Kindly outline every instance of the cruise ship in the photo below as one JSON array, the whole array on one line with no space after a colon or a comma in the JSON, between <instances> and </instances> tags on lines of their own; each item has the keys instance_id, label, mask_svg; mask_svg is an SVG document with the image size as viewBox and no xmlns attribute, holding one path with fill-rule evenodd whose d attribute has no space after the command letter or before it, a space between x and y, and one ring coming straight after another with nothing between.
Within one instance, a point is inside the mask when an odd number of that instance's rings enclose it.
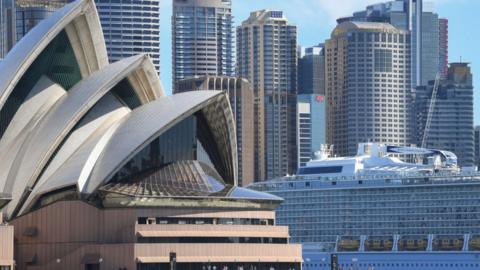
<instances>
[{"instance_id":1,"label":"cruise ship","mask_svg":"<svg viewBox=\"0 0 480 270\"><path fill-rule=\"evenodd\" d=\"M299 168L296 175L252 184L249 188L270 193L285 199L277 210L277 225L289 225L292 242L303 243L303 269L381 270L418 269L480 269L480 173L472 168L458 168L456 155L448 151L410 147L403 147L374 143L360 143L356 157L331 157L332 148L324 146L306 166Z\"/></svg>"}]
</instances>

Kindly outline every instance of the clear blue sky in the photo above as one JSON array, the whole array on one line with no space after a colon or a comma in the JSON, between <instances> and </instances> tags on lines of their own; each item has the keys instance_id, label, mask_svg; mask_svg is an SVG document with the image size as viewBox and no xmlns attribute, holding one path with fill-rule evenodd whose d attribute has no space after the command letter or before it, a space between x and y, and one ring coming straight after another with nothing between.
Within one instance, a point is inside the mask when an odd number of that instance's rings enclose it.
<instances>
[{"instance_id":1,"label":"clear blue sky","mask_svg":"<svg viewBox=\"0 0 480 270\"><path fill-rule=\"evenodd\" d=\"M331 31L336 24L335 19L340 16L349 15L354 11L363 9L366 5L385 1L379 0L232 0L235 26L239 24L248 17L250 11L261 9L279 9L284 11L290 22L298 26L298 44L304 46L310 46L322 42L329 37ZM480 21L479 16L480 0L436 0L432 1L424 0L424 2L433 2L437 13L442 17L449 19L449 62L459 61L461 56L462 61L471 63L472 71L474 75L475 97L475 124L480 125L480 83ZM171 26L172 0L160 0L161 4L161 78L167 93L171 93Z\"/></svg>"}]
</instances>

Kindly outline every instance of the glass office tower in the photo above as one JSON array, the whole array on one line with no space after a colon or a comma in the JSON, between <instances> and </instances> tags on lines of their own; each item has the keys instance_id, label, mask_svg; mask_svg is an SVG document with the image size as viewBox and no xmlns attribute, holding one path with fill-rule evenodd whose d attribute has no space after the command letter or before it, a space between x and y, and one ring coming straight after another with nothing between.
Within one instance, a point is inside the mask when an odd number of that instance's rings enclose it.
<instances>
[{"instance_id":1,"label":"glass office tower","mask_svg":"<svg viewBox=\"0 0 480 270\"><path fill-rule=\"evenodd\" d=\"M326 130L325 99L324 95L310 94L301 94L297 96L297 155L299 167L303 166L312 159L316 151L320 150L321 145L326 143Z\"/></svg>"},{"instance_id":2,"label":"glass office tower","mask_svg":"<svg viewBox=\"0 0 480 270\"><path fill-rule=\"evenodd\" d=\"M232 76L234 72L233 35L231 8L231 0L173 0L172 29L172 66L173 86L179 80L197 76L217 75Z\"/></svg>"},{"instance_id":3,"label":"glass office tower","mask_svg":"<svg viewBox=\"0 0 480 270\"><path fill-rule=\"evenodd\" d=\"M159 0L95 0L104 34L109 60L114 62L124 58L142 53L147 54L152 58L152 61L158 73L160 72L160 14Z\"/></svg>"},{"instance_id":4,"label":"glass office tower","mask_svg":"<svg viewBox=\"0 0 480 270\"><path fill-rule=\"evenodd\" d=\"M324 44L319 44L312 47L302 48L299 56L298 57L298 94L308 94L325 95L325 65Z\"/></svg>"}]
</instances>

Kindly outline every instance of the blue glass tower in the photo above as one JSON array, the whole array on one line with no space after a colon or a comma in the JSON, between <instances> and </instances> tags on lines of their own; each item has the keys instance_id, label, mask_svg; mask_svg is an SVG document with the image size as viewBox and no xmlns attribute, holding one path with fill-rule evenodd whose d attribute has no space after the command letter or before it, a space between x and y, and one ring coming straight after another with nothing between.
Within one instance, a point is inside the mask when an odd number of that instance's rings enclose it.
<instances>
[{"instance_id":1,"label":"blue glass tower","mask_svg":"<svg viewBox=\"0 0 480 270\"><path fill-rule=\"evenodd\" d=\"M319 44L312 47L302 48L299 56L298 57L298 94L310 94L325 95L325 57L324 44Z\"/></svg>"},{"instance_id":2,"label":"blue glass tower","mask_svg":"<svg viewBox=\"0 0 480 270\"><path fill-rule=\"evenodd\" d=\"M315 151L319 150L321 145L326 143L326 121L325 100L324 95L312 94L302 94L297 96L297 132L298 136L297 140L298 162L298 166L305 166L306 162L310 161Z\"/></svg>"}]
</instances>

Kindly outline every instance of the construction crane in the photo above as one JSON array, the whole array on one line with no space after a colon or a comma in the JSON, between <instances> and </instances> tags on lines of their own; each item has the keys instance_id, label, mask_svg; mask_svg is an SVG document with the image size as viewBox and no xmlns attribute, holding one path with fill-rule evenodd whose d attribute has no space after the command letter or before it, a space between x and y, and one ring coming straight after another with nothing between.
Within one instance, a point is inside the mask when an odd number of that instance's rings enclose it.
<instances>
[{"instance_id":1,"label":"construction crane","mask_svg":"<svg viewBox=\"0 0 480 270\"><path fill-rule=\"evenodd\" d=\"M426 122L425 124L423 136L421 144L421 148L425 148L427 142L428 136L430 129L431 124L435 105L440 80L441 76L439 71L436 75L429 106L428 109Z\"/></svg>"}]
</instances>

